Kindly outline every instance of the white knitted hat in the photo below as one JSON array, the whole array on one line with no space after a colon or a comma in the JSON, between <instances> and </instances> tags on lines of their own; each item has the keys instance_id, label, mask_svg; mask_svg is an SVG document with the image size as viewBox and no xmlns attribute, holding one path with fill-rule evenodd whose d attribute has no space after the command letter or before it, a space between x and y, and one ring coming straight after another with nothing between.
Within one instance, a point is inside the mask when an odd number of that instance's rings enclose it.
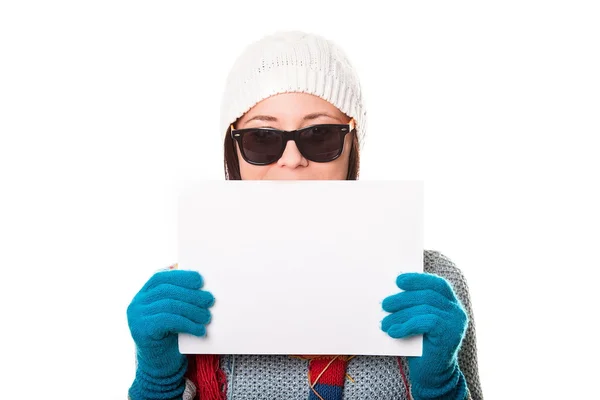
<instances>
[{"instance_id":1,"label":"white knitted hat","mask_svg":"<svg viewBox=\"0 0 600 400\"><path fill-rule=\"evenodd\" d=\"M356 121L359 144L363 141L366 125L366 113L360 84L357 74L343 51L334 43L320 36L297 31L276 32L249 45L234 64L228 76L221 106L221 118L220 127L223 140L229 126L256 104L272 95L288 92L303 92L318 96L329 102Z\"/></svg>"}]
</instances>

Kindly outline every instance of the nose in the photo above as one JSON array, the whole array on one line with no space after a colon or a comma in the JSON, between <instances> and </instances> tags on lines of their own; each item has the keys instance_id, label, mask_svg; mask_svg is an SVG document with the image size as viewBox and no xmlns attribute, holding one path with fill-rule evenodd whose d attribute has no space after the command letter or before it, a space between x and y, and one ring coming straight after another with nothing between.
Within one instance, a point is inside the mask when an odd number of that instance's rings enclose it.
<instances>
[{"instance_id":1,"label":"nose","mask_svg":"<svg viewBox=\"0 0 600 400\"><path fill-rule=\"evenodd\" d=\"M287 142L284 152L280 158L277 162L278 166L282 167L295 168L303 166L304 167L308 166L308 160L302 156L297 147L294 141L291 140Z\"/></svg>"}]
</instances>

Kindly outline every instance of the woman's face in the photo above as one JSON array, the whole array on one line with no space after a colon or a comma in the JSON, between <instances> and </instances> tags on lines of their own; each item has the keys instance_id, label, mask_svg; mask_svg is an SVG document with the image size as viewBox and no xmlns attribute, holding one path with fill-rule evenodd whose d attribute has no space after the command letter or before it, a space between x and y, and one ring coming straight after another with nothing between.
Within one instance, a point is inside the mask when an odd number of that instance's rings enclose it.
<instances>
[{"instance_id":1,"label":"woman's face","mask_svg":"<svg viewBox=\"0 0 600 400\"><path fill-rule=\"evenodd\" d=\"M257 104L238 120L235 129L266 127L289 131L317 124L347 124L351 119L330 103L316 96L303 93L285 93L272 96ZM242 157L239 149L236 145L240 167L240 172L242 180L345 180L348 172L349 155L353 138L353 134L347 134L345 138L343 151L340 157L333 161L324 163L312 162L303 157L299 151L294 141L288 141L284 153L278 161L272 164L264 166L258 166L247 163Z\"/></svg>"}]
</instances>

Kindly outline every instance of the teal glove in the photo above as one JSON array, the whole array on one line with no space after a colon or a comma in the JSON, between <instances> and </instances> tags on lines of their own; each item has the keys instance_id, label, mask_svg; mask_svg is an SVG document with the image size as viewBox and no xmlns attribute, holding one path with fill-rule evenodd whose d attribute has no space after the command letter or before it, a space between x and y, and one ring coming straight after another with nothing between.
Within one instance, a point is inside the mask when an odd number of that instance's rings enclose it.
<instances>
[{"instance_id":1,"label":"teal glove","mask_svg":"<svg viewBox=\"0 0 600 400\"><path fill-rule=\"evenodd\" d=\"M382 305L384 310L391 313L382 322L382 329L394 338L403 338L423 333L423 352L421 357L407 357L410 374L411 390L415 400L428 399L466 399L467 391L465 378L458 365L457 354L465 334L468 321L468 316L449 283L439 276L423 273L407 273L398 276L396 283L403 292L385 298Z\"/></svg>"},{"instance_id":2,"label":"teal glove","mask_svg":"<svg viewBox=\"0 0 600 400\"><path fill-rule=\"evenodd\" d=\"M177 333L186 333L202 337L206 334L205 324L209 323L211 316L207 308L213 305L215 298L208 292L199 290L203 285L203 280L199 273L191 271L174 270L155 273L134 298L127 309L127 314L130 331L136 346L138 361L135 380L129 390L129 396L132 400L145 399L173 399L181 396L185 388L185 375L187 368L187 358L179 352Z\"/></svg>"}]
</instances>

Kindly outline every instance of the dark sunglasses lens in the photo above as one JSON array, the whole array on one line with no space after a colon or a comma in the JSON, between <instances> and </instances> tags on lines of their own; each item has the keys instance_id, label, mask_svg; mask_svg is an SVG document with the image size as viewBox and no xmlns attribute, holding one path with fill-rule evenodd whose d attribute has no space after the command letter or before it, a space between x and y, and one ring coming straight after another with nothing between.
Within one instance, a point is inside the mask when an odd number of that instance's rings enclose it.
<instances>
[{"instance_id":1,"label":"dark sunglasses lens","mask_svg":"<svg viewBox=\"0 0 600 400\"><path fill-rule=\"evenodd\" d=\"M347 131L347 126L316 126L311 129L303 132L298 136L297 144L300 151L309 159L316 162L328 162L338 157L342 153L344 135Z\"/></svg>"},{"instance_id":2,"label":"dark sunglasses lens","mask_svg":"<svg viewBox=\"0 0 600 400\"><path fill-rule=\"evenodd\" d=\"M276 161L280 157L283 145L283 139L282 135L276 132L272 132L267 130L262 130L259 129L246 132L242 137L242 150L246 159L251 163L260 164L269 164Z\"/></svg>"}]
</instances>

